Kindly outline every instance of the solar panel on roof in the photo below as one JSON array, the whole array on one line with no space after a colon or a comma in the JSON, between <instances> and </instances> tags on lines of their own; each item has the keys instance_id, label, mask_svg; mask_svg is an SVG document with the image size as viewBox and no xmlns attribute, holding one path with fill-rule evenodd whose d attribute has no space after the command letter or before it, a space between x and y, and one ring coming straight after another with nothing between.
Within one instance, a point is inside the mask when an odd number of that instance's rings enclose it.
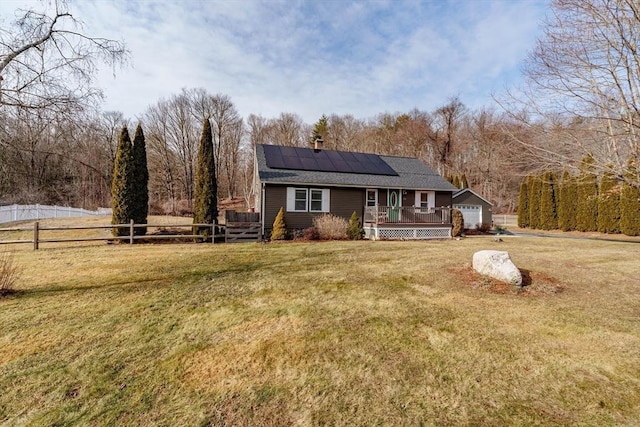
<instances>
[{"instance_id":1,"label":"solar panel on roof","mask_svg":"<svg viewBox=\"0 0 640 427\"><path fill-rule=\"evenodd\" d=\"M268 168L328 172L351 173L396 176L398 175L380 156L368 153L358 153L335 151L318 151L306 148L265 145L263 147L266 161Z\"/></svg>"}]
</instances>

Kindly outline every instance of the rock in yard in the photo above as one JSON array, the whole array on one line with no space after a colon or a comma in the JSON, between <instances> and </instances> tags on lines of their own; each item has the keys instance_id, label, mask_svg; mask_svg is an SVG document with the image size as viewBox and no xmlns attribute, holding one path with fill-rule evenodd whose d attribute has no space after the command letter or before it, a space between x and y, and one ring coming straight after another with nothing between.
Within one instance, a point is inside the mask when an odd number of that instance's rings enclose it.
<instances>
[{"instance_id":1,"label":"rock in yard","mask_svg":"<svg viewBox=\"0 0 640 427\"><path fill-rule=\"evenodd\" d=\"M476 252L473 256L473 269L479 273L516 286L522 286L522 276L519 270L511 260L507 251L485 250Z\"/></svg>"}]
</instances>

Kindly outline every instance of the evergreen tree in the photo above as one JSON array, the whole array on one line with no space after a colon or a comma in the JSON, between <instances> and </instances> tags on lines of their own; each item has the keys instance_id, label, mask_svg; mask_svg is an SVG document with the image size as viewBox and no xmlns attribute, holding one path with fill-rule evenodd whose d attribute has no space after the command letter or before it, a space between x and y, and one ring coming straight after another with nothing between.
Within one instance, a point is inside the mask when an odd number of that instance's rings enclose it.
<instances>
[{"instance_id":1,"label":"evergreen tree","mask_svg":"<svg viewBox=\"0 0 640 427\"><path fill-rule=\"evenodd\" d=\"M530 228L534 229L538 229L540 225L539 224L540 217L539 212L540 208L541 180L540 176L530 176L528 188L529 188L529 224Z\"/></svg>"},{"instance_id":2,"label":"evergreen tree","mask_svg":"<svg viewBox=\"0 0 640 427\"><path fill-rule=\"evenodd\" d=\"M600 233L620 233L620 197L621 187L614 173L610 172L606 172L602 177L598 197L598 209L597 228Z\"/></svg>"},{"instance_id":3,"label":"evergreen tree","mask_svg":"<svg viewBox=\"0 0 640 427\"><path fill-rule=\"evenodd\" d=\"M529 180L527 176L521 182L518 203L518 227L523 228L529 227L529 203L528 184Z\"/></svg>"},{"instance_id":4,"label":"evergreen tree","mask_svg":"<svg viewBox=\"0 0 640 427\"><path fill-rule=\"evenodd\" d=\"M311 143L314 143L318 138L323 140L326 138L328 130L328 121L327 116L323 114L320 119L316 123L312 132Z\"/></svg>"},{"instance_id":5,"label":"evergreen tree","mask_svg":"<svg viewBox=\"0 0 640 427\"><path fill-rule=\"evenodd\" d=\"M147 162L145 139L141 124L137 125L133 143L133 174L134 178L132 191L134 196L132 214L132 218L136 224L146 224L147 222L149 200L148 187L149 176ZM135 228L135 235L146 235L146 227Z\"/></svg>"},{"instance_id":6,"label":"evergreen tree","mask_svg":"<svg viewBox=\"0 0 640 427\"><path fill-rule=\"evenodd\" d=\"M361 224L359 217L355 211L351 215L349 222L347 230L347 234L350 239L354 240L358 240L362 239L364 235L364 231Z\"/></svg>"},{"instance_id":7,"label":"evergreen tree","mask_svg":"<svg viewBox=\"0 0 640 427\"><path fill-rule=\"evenodd\" d=\"M572 231L576 229L577 190L576 185L576 181L566 169L563 173L558 204L558 226L563 231Z\"/></svg>"},{"instance_id":8,"label":"evergreen tree","mask_svg":"<svg viewBox=\"0 0 640 427\"><path fill-rule=\"evenodd\" d=\"M127 127L123 126L119 138L114 166L114 170L111 190L112 196L112 224L128 224L133 217L133 209L135 197L133 191L134 174L133 159L133 151L131 142ZM127 228L119 228L112 231L115 236L121 236L129 234Z\"/></svg>"},{"instance_id":9,"label":"evergreen tree","mask_svg":"<svg viewBox=\"0 0 640 427\"><path fill-rule=\"evenodd\" d=\"M460 183L459 177L458 175L454 175L453 178L452 183L455 187L459 189L461 188Z\"/></svg>"},{"instance_id":10,"label":"evergreen tree","mask_svg":"<svg viewBox=\"0 0 640 427\"><path fill-rule=\"evenodd\" d=\"M452 231L452 237L456 237L461 236L464 230L464 217L462 212L458 209L451 209Z\"/></svg>"},{"instance_id":11,"label":"evergreen tree","mask_svg":"<svg viewBox=\"0 0 640 427\"><path fill-rule=\"evenodd\" d=\"M558 228L557 217L556 195L557 189L557 179L553 173L548 171L543 174L540 186L540 199L538 225L540 229L547 230L553 230Z\"/></svg>"},{"instance_id":12,"label":"evergreen tree","mask_svg":"<svg viewBox=\"0 0 640 427\"><path fill-rule=\"evenodd\" d=\"M598 189L597 178L593 169L594 160L592 156L587 156L582 161L580 177L578 177L577 196L576 225L576 230L584 232L597 231L597 193Z\"/></svg>"},{"instance_id":13,"label":"evergreen tree","mask_svg":"<svg viewBox=\"0 0 640 427\"><path fill-rule=\"evenodd\" d=\"M637 166L633 159L629 159L627 170L627 176L629 179L623 184L621 196L620 209L621 218L620 219L620 224L621 232L630 236L636 236L640 235L640 188L629 184L635 176L637 178Z\"/></svg>"},{"instance_id":14,"label":"evergreen tree","mask_svg":"<svg viewBox=\"0 0 640 427\"><path fill-rule=\"evenodd\" d=\"M281 207L273 223L272 228L270 239L273 240L285 240L287 235L286 225L284 217L284 209L285 208Z\"/></svg>"},{"instance_id":15,"label":"evergreen tree","mask_svg":"<svg viewBox=\"0 0 640 427\"><path fill-rule=\"evenodd\" d=\"M453 184L453 178L451 174L447 173L445 177L445 178L449 183Z\"/></svg>"},{"instance_id":16,"label":"evergreen tree","mask_svg":"<svg viewBox=\"0 0 640 427\"><path fill-rule=\"evenodd\" d=\"M460 187L461 189L465 189L469 187L468 182L466 175L466 174L463 173L460 177Z\"/></svg>"},{"instance_id":17,"label":"evergreen tree","mask_svg":"<svg viewBox=\"0 0 640 427\"><path fill-rule=\"evenodd\" d=\"M217 224L218 211L217 204L217 184L215 170L215 166L211 125L207 117L203 122L203 128L201 136L197 160L194 193L194 209L193 220L194 224ZM211 228L207 227L194 227L194 234L198 234L206 237L210 236Z\"/></svg>"}]
</instances>

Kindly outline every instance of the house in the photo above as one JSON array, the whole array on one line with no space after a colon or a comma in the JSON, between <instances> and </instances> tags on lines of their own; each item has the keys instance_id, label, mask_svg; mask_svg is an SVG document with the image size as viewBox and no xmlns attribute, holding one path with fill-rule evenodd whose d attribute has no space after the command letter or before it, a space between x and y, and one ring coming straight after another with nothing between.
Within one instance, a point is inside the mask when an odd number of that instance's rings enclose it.
<instances>
[{"instance_id":1,"label":"house","mask_svg":"<svg viewBox=\"0 0 640 427\"><path fill-rule=\"evenodd\" d=\"M257 144L255 150L254 189L256 195L255 210L260 212L264 236L269 236L275 217L282 206L285 210L285 221L288 229L304 229L312 226L314 217L328 213L348 219L354 211L360 216L367 239L412 239L451 238L451 216L452 194L458 190L438 174L415 158L387 156L372 154L325 150L314 148L289 147Z\"/></svg>"},{"instance_id":2,"label":"house","mask_svg":"<svg viewBox=\"0 0 640 427\"><path fill-rule=\"evenodd\" d=\"M467 229L478 228L479 225L483 225L489 227L492 225L492 209L493 205L487 200L469 188L465 188L453 194L453 207L460 210L463 214L464 220L464 228Z\"/></svg>"}]
</instances>

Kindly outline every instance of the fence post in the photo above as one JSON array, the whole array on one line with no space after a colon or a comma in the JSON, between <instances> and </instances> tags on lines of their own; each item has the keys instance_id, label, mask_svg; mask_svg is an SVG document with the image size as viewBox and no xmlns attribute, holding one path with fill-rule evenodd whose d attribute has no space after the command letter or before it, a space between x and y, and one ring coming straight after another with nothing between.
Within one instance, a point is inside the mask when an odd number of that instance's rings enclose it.
<instances>
[{"instance_id":1,"label":"fence post","mask_svg":"<svg viewBox=\"0 0 640 427\"><path fill-rule=\"evenodd\" d=\"M133 244L134 242L134 220L131 220L130 223L130 236L129 234L130 240L130 244Z\"/></svg>"},{"instance_id":2,"label":"fence post","mask_svg":"<svg viewBox=\"0 0 640 427\"><path fill-rule=\"evenodd\" d=\"M34 246L34 250L38 250L39 246L39 222L37 221L35 222L34 223L34 235L33 240Z\"/></svg>"},{"instance_id":3,"label":"fence post","mask_svg":"<svg viewBox=\"0 0 640 427\"><path fill-rule=\"evenodd\" d=\"M215 243L215 230L216 232L215 220L211 225L211 243Z\"/></svg>"}]
</instances>

